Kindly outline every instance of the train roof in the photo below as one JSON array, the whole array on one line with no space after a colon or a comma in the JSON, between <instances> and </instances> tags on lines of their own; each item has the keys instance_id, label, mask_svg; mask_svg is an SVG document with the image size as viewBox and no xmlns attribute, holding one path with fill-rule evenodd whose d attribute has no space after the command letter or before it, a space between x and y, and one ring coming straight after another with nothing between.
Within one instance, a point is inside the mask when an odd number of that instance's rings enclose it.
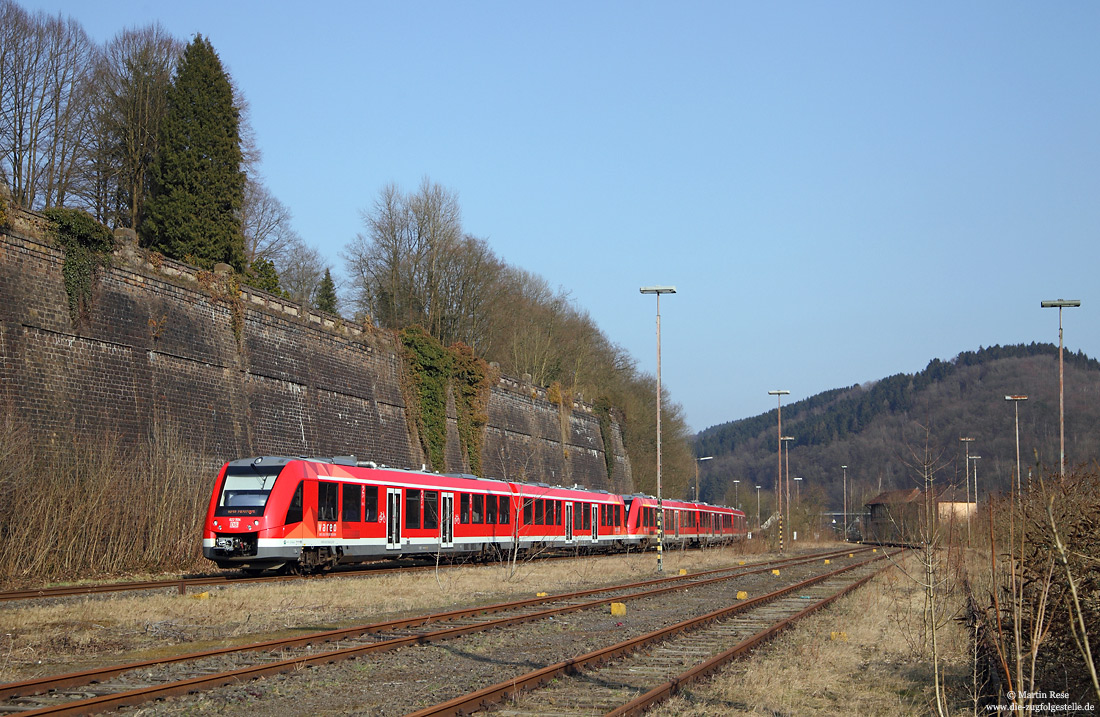
<instances>
[{"instance_id":1,"label":"train roof","mask_svg":"<svg viewBox=\"0 0 1100 717\"><path fill-rule=\"evenodd\" d=\"M486 490L501 490L503 486L514 486L516 494L537 497L554 497L573 499L585 498L590 501L616 503L640 499L646 503L657 500L655 496L642 493L623 495L600 489L588 489L575 485L571 487L553 486L543 482L513 482L492 478L484 478L471 474L458 472L444 473L430 472L426 468L416 469L397 468L359 459L353 455L324 457L314 456L258 456L231 460L226 465L236 467L281 467L296 461L326 464L348 468L362 468L403 474L417 482L430 479L435 480L442 478L461 481L474 481L483 483ZM736 509L704 503L672 499L663 499L664 504L679 508L705 509L740 513Z\"/></svg>"}]
</instances>

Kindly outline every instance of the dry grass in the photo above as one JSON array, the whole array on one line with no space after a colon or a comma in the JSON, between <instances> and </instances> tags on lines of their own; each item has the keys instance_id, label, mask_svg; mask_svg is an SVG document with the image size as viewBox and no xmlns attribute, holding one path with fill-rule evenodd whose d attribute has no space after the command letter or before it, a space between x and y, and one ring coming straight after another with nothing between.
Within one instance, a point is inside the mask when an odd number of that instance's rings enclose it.
<instances>
[{"instance_id":1,"label":"dry grass","mask_svg":"<svg viewBox=\"0 0 1100 717\"><path fill-rule=\"evenodd\" d=\"M0 475L0 538L9 548L0 553L0 586L7 587L126 573L191 569L202 563L199 538L212 476L209 465L183 449L172 433L154 426L146 442L124 451L110 435L98 441L61 440L49 446L35 440L30 430L7 409L0 411L0 458L6 470Z\"/></svg>"},{"instance_id":2,"label":"dry grass","mask_svg":"<svg viewBox=\"0 0 1100 717\"><path fill-rule=\"evenodd\" d=\"M923 601L921 588L894 569L821 612L811 616L761 649L749 660L737 661L707 682L691 686L651 714L663 717L713 717L717 715L805 715L809 714L882 715L928 715L933 709L934 697L930 659L920 645L922 628L919 622ZM952 623L944 628L948 673L960 681L965 675L968 656L967 635ZM916 622L906 617L915 614Z\"/></svg>"},{"instance_id":3,"label":"dry grass","mask_svg":"<svg viewBox=\"0 0 1100 717\"><path fill-rule=\"evenodd\" d=\"M457 567L425 572L242 585L209 590L206 598L168 594L124 594L112 597L62 601L53 604L6 608L0 633L0 683L25 678L29 675L68 671L90 662L134 660L141 651L182 652L228 641L252 641L294 630L316 630L377 621L403 615L535 596L537 592L559 592L656 577L656 555L652 553L523 563L514 571L502 565ZM673 551L665 555L665 575L676 575L681 568L692 572L760 560L736 547L698 551Z\"/></svg>"}]
</instances>

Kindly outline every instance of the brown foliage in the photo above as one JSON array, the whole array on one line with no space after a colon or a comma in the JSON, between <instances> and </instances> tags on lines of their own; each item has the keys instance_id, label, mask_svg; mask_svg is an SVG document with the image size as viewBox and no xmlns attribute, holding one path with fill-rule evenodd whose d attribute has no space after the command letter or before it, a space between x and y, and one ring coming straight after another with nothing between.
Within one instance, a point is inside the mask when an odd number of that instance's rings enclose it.
<instances>
[{"instance_id":1,"label":"brown foliage","mask_svg":"<svg viewBox=\"0 0 1100 717\"><path fill-rule=\"evenodd\" d=\"M170 431L155 429L146 442L126 452L108 435L99 441L56 440L49 446L9 412L0 417L0 459L5 469L0 475L0 539L6 547L0 555L0 584L34 583L81 578L96 575L141 572L175 571L200 565L200 537L212 469L186 453Z\"/></svg>"},{"instance_id":2,"label":"brown foliage","mask_svg":"<svg viewBox=\"0 0 1100 717\"><path fill-rule=\"evenodd\" d=\"M1084 623L1093 660L1100 654L1100 472L1079 470L1064 477L1050 475L1032 485L1017 502L1013 496L1002 499L993 512L996 549L1001 568L998 575L1000 625L1006 663L1012 665L1017 650L1024 655L1035 645L1034 690L1029 685L1030 665L1022 671L1014 670L1008 682L1018 690L1048 692L1069 692L1069 702L1085 702L1096 697L1079 624ZM1011 633L1014 619L1020 620L1022 631L1018 639ZM992 606L988 609L997 625L997 610ZM1011 573L1014 562L1018 566L1015 576ZM1059 537L1066 557L1057 545ZM1033 630L1036 624L1046 630ZM1021 673L1025 684L1019 685Z\"/></svg>"}]
</instances>

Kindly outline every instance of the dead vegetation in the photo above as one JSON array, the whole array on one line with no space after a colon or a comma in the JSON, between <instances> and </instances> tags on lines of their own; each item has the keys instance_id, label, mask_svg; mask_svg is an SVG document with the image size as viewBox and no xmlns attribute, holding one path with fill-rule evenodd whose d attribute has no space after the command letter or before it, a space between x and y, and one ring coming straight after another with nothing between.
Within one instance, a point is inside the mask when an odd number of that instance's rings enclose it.
<instances>
[{"instance_id":1,"label":"dead vegetation","mask_svg":"<svg viewBox=\"0 0 1100 717\"><path fill-rule=\"evenodd\" d=\"M229 642L253 641L290 632L313 631L383 620L409 614L444 611L461 606L483 604L623 582L655 578L655 553L650 553L528 563L517 575L503 565L467 566L423 572L238 585L182 596L175 594L125 594L5 608L0 645L0 682L14 681L35 674L68 671L86 663L124 660L151 652L178 653ZM671 551L665 558L666 575L676 575L681 568L692 572L757 561L734 547L696 551Z\"/></svg>"},{"instance_id":2,"label":"dead vegetation","mask_svg":"<svg viewBox=\"0 0 1100 717\"><path fill-rule=\"evenodd\" d=\"M109 435L96 442L59 438L50 446L34 438L29 427L7 410L0 412L0 460L5 469L0 475L0 541L7 547L0 554L0 586L33 585L95 577L192 569L209 565L202 560L199 540L211 478L210 461L204 462L184 451L172 432L154 426L145 442L126 451Z\"/></svg>"},{"instance_id":3,"label":"dead vegetation","mask_svg":"<svg viewBox=\"0 0 1100 717\"><path fill-rule=\"evenodd\" d=\"M1018 710L1046 703L1100 705L1100 685L1097 678L1097 659L1100 654L1100 473L1079 470L1064 477L1049 474L1019 493L1003 497L989 507L989 544L985 569L971 572L975 595L971 617L976 635L975 708L990 704L1015 705Z\"/></svg>"},{"instance_id":4,"label":"dead vegetation","mask_svg":"<svg viewBox=\"0 0 1100 717\"><path fill-rule=\"evenodd\" d=\"M922 620L926 599L922 585L892 570L874 579L870 584L799 623L754 653L753 658L733 663L710 680L686 688L683 693L652 713L661 717L710 717L714 715L803 715L811 714L878 715L926 715L935 709L934 675ZM952 624L939 632L939 647L943 669L950 682L965 675L968 644L966 631ZM923 568L912 556L903 566L919 574Z\"/></svg>"}]
</instances>

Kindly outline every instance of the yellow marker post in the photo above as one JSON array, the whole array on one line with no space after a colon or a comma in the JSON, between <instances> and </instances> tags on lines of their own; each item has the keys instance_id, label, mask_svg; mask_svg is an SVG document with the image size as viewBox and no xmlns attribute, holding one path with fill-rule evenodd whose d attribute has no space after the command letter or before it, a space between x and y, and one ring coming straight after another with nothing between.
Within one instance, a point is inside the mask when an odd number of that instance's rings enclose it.
<instances>
[{"instance_id":1,"label":"yellow marker post","mask_svg":"<svg viewBox=\"0 0 1100 717\"><path fill-rule=\"evenodd\" d=\"M825 565L829 565L830 564L830 560L829 559L825 559L824 562Z\"/></svg>"},{"instance_id":2,"label":"yellow marker post","mask_svg":"<svg viewBox=\"0 0 1100 717\"><path fill-rule=\"evenodd\" d=\"M548 593L546 592L538 592L537 594L536 592L536 597L547 597Z\"/></svg>"},{"instance_id":3,"label":"yellow marker post","mask_svg":"<svg viewBox=\"0 0 1100 717\"><path fill-rule=\"evenodd\" d=\"M776 569L774 569L771 571L773 575L778 576L780 575L780 570Z\"/></svg>"},{"instance_id":4,"label":"yellow marker post","mask_svg":"<svg viewBox=\"0 0 1100 717\"><path fill-rule=\"evenodd\" d=\"M613 602L611 605L611 616L625 616L626 612L626 608L625 603L620 603Z\"/></svg>"},{"instance_id":5,"label":"yellow marker post","mask_svg":"<svg viewBox=\"0 0 1100 717\"><path fill-rule=\"evenodd\" d=\"M687 574L687 570L685 569L680 569L679 571L679 575L681 576L685 576Z\"/></svg>"},{"instance_id":6,"label":"yellow marker post","mask_svg":"<svg viewBox=\"0 0 1100 717\"><path fill-rule=\"evenodd\" d=\"M739 591L736 596L738 600L743 600L747 599L748 596L746 591Z\"/></svg>"}]
</instances>

